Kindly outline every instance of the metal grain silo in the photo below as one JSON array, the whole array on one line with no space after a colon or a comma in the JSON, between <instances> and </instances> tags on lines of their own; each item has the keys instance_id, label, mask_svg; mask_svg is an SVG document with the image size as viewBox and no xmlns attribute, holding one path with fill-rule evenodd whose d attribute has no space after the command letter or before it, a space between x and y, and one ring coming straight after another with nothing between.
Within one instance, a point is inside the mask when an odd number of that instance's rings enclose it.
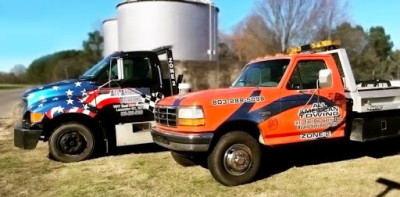
<instances>
[{"instance_id":1,"label":"metal grain silo","mask_svg":"<svg viewBox=\"0 0 400 197\"><path fill-rule=\"evenodd\" d=\"M217 37L217 28L218 8L209 1L189 0L174 1L156 0L151 1L139 0L131 0L119 4L117 8L118 24L119 50L125 51L142 50L150 50L161 46L172 45L175 59L180 60L216 60L218 44Z\"/></svg>"},{"instance_id":2,"label":"metal grain silo","mask_svg":"<svg viewBox=\"0 0 400 197\"><path fill-rule=\"evenodd\" d=\"M118 42L118 23L117 19L113 18L114 19L109 19L104 21L103 23L104 45L103 56L105 57L111 54L116 51L119 51Z\"/></svg>"}]
</instances>

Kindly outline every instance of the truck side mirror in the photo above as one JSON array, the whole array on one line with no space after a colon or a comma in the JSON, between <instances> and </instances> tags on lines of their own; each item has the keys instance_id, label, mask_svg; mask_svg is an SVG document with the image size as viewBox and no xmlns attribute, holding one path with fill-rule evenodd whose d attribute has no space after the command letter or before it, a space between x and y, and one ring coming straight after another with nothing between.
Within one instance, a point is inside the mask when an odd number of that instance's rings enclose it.
<instances>
[{"instance_id":1,"label":"truck side mirror","mask_svg":"<svg viewBox=\"0 0 400 197\"><path fill-rule=\"evenodd\" d=\"M117 58L117 62L118 76L118 80L123 80L124 78L124 71L123 58Z\"/></svg>"},{"instance_id":2,"label":"truck side mirror","mask_svg":"<svg viewBox=\"0 0 400 197\"><path fill-rule=\"evenodd\" d=\"M331 87L332 85L332 73L330 69L323 69L319 71L319 86L320 88L324 88Z\"/></svg>"},{"instance_id":3,"label":"truck side mirror","mask_svg":"<svg viewBox=\"0 0 400 197\"><path fill-rule=\"evenodd\" d=\"M179 76L178 74L177 82L178 84L182 83L183 79L183 75L181 73Z\"/></svg>"}]
</instances>

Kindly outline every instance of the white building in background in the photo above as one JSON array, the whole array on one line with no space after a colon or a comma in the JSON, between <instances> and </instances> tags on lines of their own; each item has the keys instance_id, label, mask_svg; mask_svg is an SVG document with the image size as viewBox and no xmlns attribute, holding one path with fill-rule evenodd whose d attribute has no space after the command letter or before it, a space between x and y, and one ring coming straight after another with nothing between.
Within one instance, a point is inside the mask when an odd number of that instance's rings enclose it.
<instances>
[{"instance_id":1,"label":"white building in background","mask_svg":"<svg viewBox=\"0 0 400 197\"><path fill-rule=\"evenodd\" d=\"M104 57L109 55L117 51L119 51L118 42L118 20L115 18L111 19L109 19L104 21L103 24L104 44L103 55Z\"/></svg>"},{"instance_id":2,"label":"white building in background","mask_svg":"<svg viewBox=\"0 0 400 197\"><path fill-rule=\"evenodd\" d=\"M125 51L151 50L161 46L172 45L175 59L179 60L196 61L217 60L218 52L218 8L209 0L187 0L175 1L155 0L151 1L141 0L125 1L117 5L117 16L116 20L107 20L103 22L104 34L104 55L108 55L117 50ZM115 35L115 28L117 27L117 35Z\"/></svg>"}]
</instances>

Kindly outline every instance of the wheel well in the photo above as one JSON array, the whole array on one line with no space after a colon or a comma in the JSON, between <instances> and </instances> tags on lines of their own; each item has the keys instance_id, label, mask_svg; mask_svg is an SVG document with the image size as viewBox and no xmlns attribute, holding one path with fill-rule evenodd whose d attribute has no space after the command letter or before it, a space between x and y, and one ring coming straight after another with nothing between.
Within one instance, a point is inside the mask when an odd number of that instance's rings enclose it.
<instances>
[{"instance_id":1,"label":"wheel well","mask_svg":"<svg viewBox=\"0 0 400 197\"><path fill-rule=\"evenodd\" d=\"M237 130L243 131L248 133L252 136L258 141L259 136L260 134L260 130L256 122L246 121L242 120L244 121L235 121L227 122L220 126L216 131L212 140L209 150L211 151L215 145L216 145L220 138L220 137L229 132L234 131L239 131Z\"/></svg>"},{"instance_id":2,"label":"wheel well","mask_svg":"<svg viewBox=\"0 0 400 197\"><path fill-rule=\"evenodd\" d=\"M63 114L56 117L50 120L44 127L44 131L45 141L47 141L54 130L56 128L60 125L67 122L78 122L87 127L91 130L95 138L98 138L102 136L102 134L100 126L98 122L92 118L88 116L83 114L78 114L70 113L68 114Z\"/></svg>"}]
</instances>

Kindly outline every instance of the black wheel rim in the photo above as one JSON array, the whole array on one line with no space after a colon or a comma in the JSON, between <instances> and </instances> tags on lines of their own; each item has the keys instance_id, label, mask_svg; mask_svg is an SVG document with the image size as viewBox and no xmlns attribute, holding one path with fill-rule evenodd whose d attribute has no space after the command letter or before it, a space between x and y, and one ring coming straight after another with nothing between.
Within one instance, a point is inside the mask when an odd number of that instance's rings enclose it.
<instances>
[{"instance_id":1,"label":"black wheel rim","mask_svg":"<svg viewBox=\"0 0 400 197\"><path fill-rule=\"evenodd\" d=\"M87 146L87 143L86 138L77 131L73 130L70 130L63 133L63 134L59 136L58 145L60 151L65 154L72 155L79 155L83 153Z\"/></svg>"}]
</instances>

